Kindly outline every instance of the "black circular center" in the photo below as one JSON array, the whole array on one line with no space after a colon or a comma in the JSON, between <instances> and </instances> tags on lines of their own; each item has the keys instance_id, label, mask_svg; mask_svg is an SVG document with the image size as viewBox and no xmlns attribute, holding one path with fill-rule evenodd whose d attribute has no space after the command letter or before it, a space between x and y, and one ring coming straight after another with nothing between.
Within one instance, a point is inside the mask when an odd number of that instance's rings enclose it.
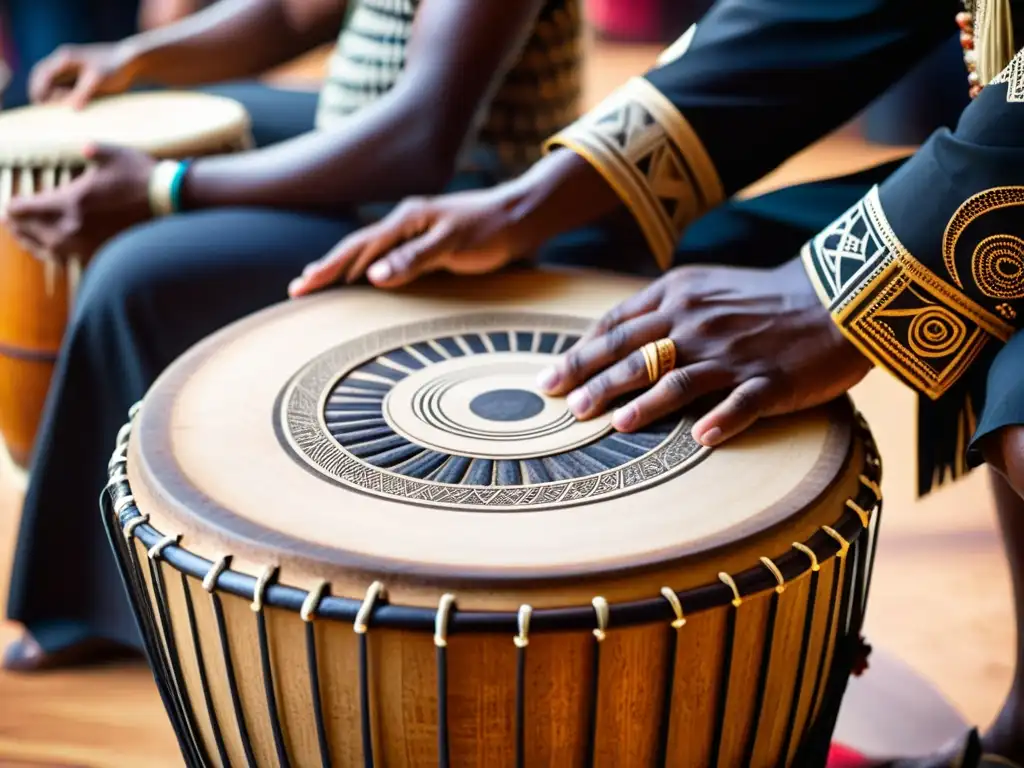
<instances>
[{"instance_id":1,"label":"black circular center","mask_svg":"<svg viewBox=\"0 0 1024 768\"><path fill-rule=\"evenodd\" d=\"M540 414L544 407L544 402L542 398L533 392L521 389L501 389L478 394L469 404L470 410L476 415L487 420L504 422L524 420Z\"/></svg>"}]
</instances>

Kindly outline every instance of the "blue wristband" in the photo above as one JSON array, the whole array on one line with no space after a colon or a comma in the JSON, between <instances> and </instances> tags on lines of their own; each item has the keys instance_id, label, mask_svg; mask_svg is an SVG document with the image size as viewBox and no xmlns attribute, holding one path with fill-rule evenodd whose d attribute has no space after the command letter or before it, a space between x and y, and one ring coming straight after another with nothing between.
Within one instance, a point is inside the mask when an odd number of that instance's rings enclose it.
<instances>
[{"instance_id":1,"label":"blue wristband","mask_svg":"<svg viewBox=\"0 0 1024 768\"><path fill-rule=\"evenodd\" d=\"M192 162L191 160L185 160L180 162L173 177L172 177L169 190L170 201L173 212L177 213L181 211L181 189L184 178Z\"/></svg>"}]
</instances>

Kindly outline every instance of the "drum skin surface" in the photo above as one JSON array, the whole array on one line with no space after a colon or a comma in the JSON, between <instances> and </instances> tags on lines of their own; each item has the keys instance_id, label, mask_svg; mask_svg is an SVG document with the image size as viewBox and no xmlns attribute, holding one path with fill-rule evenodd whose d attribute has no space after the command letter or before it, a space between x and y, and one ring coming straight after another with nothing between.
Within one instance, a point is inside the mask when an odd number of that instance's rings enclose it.
<instances>
[{"instance_id":1,"label":"drum skin surface","mask_svg":"<svg viewBox=\"0 0 1024 768\"><path fill-rule=\"evenodd\" d=\"M49 105L20 108L0 114L0 211L5 210L10 199L69 184L85 167L83 148L92 140L133 147L160 157L183 157L237 150L249 145L249 118L240 104L221 97L187 93L130 94L98 100L79 112L65 106ZM75 269L47 263L25 250L5 228L0 228L0 434L16 464L27 467L55 363L61 345L77 280ZM76 267L87 262L90 254L82 254Z\"/></svg>"},{"instance_id":2,"label":"drum skin surface","mask_svg":"<svg viewBox=\"0 0 1024 768\"><path fill-rule=\"evenodd\" d=\"M394 293L357 288L329 292L257 313L201 342L164 373L121 434L113 457L105 515L185 757L195 764L455 766L547 765L814 766L831 733L843 688L856 656L877 524L879 466L870 435L845 400L790 417L766 421L712 452L689 435L698 412L683 412L631 435L614 433L606 418L578 423L561 400L537 392L533 379L602 313L643 286L641 281L591 274L522 271L482 278L437 278Z\"/></svg>"}]
</instances>

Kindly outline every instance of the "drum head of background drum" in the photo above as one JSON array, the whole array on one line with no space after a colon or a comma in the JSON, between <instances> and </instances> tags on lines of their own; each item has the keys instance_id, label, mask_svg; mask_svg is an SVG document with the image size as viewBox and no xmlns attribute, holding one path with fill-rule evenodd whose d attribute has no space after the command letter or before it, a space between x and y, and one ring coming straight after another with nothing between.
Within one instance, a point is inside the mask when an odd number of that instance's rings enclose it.
<instances>
[{"instance_id":1,"label":"drum head of background drum","mask_svg":"<svg viewBox=\"0 0 1024 768\"><path fill-rule=\"evenodd\" d=\"M611 601L645 591L669 569L676 589L709 582L732 563L747 567L759 557L804 540L821 526L820 507L833 519L857 483L850 411L844 403L760 425L713 452L690 436L696 413L680 413L633 434L616 434L605 417L579 423L568 411L564 399L548 397L534 387L537 373L573 344L595 318L644 284L619 277L523 272L476 279L439 278L394 293L352 287L267 309L212 336L173 365L147 395L130 443L129 474L138 505L169 532L188 532L191 549L208 556L227 551L258 566L279 563L289 584L327 577L338 595L349 581L358 596L370 578L382 578L408 602L431 605L440 588L458 586L461 605L502 603L503 588L534 589L533 605L559 604L576 586L590 594L597 579Z\"/></svg>"},{"instance_id":2,"label":"drum head of background drum","mask_svg":"<svg viewBox=\"0 0 1024 768\"><path fill-rule=\"evenodd\" d=\"M19 108L0 114L0 164L52 164L81 160L83 147L93 142L132 147L158 156L177 157L209 152L211 146L236 144L239 136L248 132L249 118L243 107L231 99L200 93L163 92L132 94L99 99L80 111L59 103Z\"/></svg>"}]
</instances>

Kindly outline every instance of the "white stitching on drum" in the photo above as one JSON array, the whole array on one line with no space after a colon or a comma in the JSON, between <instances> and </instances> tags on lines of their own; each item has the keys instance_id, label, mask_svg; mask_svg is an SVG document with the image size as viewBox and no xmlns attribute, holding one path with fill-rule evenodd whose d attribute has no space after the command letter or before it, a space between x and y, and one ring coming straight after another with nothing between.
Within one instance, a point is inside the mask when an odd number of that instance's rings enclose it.
<instances>
[{"instance_id":1,"label":"white stitching on drum","mask_svg":"<svg viewBox=\"0 0 1024 768\"><path fill-rule=\"evenodd\" d=\"M136 528L145 523L148 522L149 518L148 514L143 514L126 522L123 529L123 534L127 542L130 541Z\"/></svg>"},{"instance_id":2,"label":"white stitching on drum","mask_svg":"<svg viewBox=\"0 0 1024 768\"><path fill-rule=\"evenodd\" d=\"M846 507L853 510L858 516L862 524L863 528L868 528L870 518L868 513L863 509L852 499L848 499L846 502Z\"/></svg>"},{"instance_id":3,"label":"white stitching on drum","mask_svg":"<svg viewBox=\"0 0 1024 768\"><path fill-rule=\"evenodd\" d=\"M127 494L118 499L114 506L113 511L115 516L119 516L127 507L133 505L135 502L134 496L130 494Z\"/></svg>"},{"instance_id":4,"label":"white stitching on drum","mask_svg":"<svg viewBox=\"0 0 1024 768\"><path fill-rule=\"evenodd\" d=\"M737 608L742 604L743 600L733 577L723 571L718 574L719 579L730 588L733 594L732 605Z\"/></svg>"},{"instance_id":5,"label":"white stitching on drum","mask_svg":"<svg viewBox=\"0 0 1024 768\"><path fill-rule=\"evenodd\" d=\"M368 630L368 623L375 604L378 599L383 599L385 595L384 585L379 581L374 581L367 590L365 597L355 617L353 628L354 632L358 634L365 634Z\"/></svg>"},{"instance_id":6,"label":"white stitching on drum","mask_svg":"<svg viewBox=\"0 0 1024 768\"><path fill-rule=\"evenodd\" d=\"M829 526L822 526L822 530L840 545L840 551L836 554L840 559L845 557L850 545L848 541L840 534L836 530Z\"/></svg>"},{"instance_id":7,"label":"white stitching on drum","mask_svg":"<svg viewBox=\"0 0 1024 768\"><path fill-rule=\"evenodd\" d=\"M778 566L768 557L761 557L760 561L772 574L776 579L778 583L775 589L776 593L781 594L785 591L786 585L785 580Z\"/></svg>"},{"instance_id":8,"label":"white stitching on drum","mask_svg":"<svg viewBox=\"0 0 1024 768\"><path fill-rule=\"evenodd\" d=\"M143 404L143 400L140 399L136 402L129 408L128 415L129 420L134 420L141 408Z\"/></svg>"},{"instance_id":9,"label":"white stitching on drum","mask_svg":"<svg viewBox=\"0 0 1024 768\"><path fill-rule=\"evenodd\" d=\"M267 565L258 578L254 586L253 601L250 606L253 612L259 613L263 607L264 594L267 587L278 571L278 566L274 565Z\"/></svg>"},{"instance_id":10,"label":"white stitching on drum","mask_svg":"<svg viewBox=\"0 0 1024 768\"><path fill-rule=\"evenodd\" d=\"M522 604L519 609L517 618L518 626L518 634L514 637L513 642L517 648L524 649L529 645L528 633L533 610L531 605L526 604Z\"/></svg>"},{"instance_id":11,"label":"white stitching on drum","mask_svg":"<svg viewBox=\"0 0 1024 768\"><path fill-rule=\"evenodd\" d=\"M793 542L792 547L796 549L808 557L811 563L811 571L820 571L820 565L816 554L805 544L798 542Z\"/></svg>"},{"instance_id":12,"label":"white stitching on drum","mask_svg":"<svg viewBox=\"0 0 1024 768\"><path fill-rule=\"evenodd\" d=\"M3 167L0 171L0 215L5 215L9 204L13 197L13 169L10 167Z\"/></svg>"},{"instance_id":13,"label":"white stitching on drum","mask_svg":"<svg viewBox=\"0 0 1024 768\"><path fill-rule=\"evenodd\" d=\"M661 594L669 603L676 617L671 623L671 626L676 629L680 629L686 624L686 620L680 600L676 592L667 586L661 589Z\"/></svg>"},{"instance_id":14,"label":"white stitching on drum","mask_svg":"<svg viewBox=\"0 0 1024 768\"><path fill-rule=\"evenodd\" d=\"M148 550L147 555L151 560L156 560L167 547L171 545L176 545L182 536L178 534L176 535L167 535L165 536L157 542Z\"/></svg>"},{"instance_id":15,"label":"white stitching on drum","mask_svg":"<svg viewBox=\"0 0 1024 768\"><path fill-rule=\"evenodd\" d=\"M592 603L596 614L597 628L593 630L593 634L598 642L603 642L607 635L607 631L609 623L609 606L607 600L603 597L600 596L593 598Z\"/></svg>"},{"instance_id":16,"label":"white stitching on drum","mask_svg":"<svg viewBox=\"0 0 1024 768\"><path fill-rule=\"evenodd\" d=\"M447 636L448 622L450 611L455 601L455 596L449 593L445 593L440 599L435 621L435 628L434 643L437 648L445 648L447 645Z\"/></svg>"},{"instance_id":17,"label":"white stitching on drum","mask_svg":"<svg viewBox=\"0 0 1024 768\"><path fill-rule=\"evenodd\" d=\"M309 591L300 609L300 619L304 622L308 623L312 621L318 606L328 585L327 580L320 580L313 589Z\"/></svg>"},{"instance_id":18,"label":"white stitching on drum","mask_svg":"<svg viewBox=\"0 0 1024 768\"><path fill-rule=\"evenodd\" d=\"M70 256L66 259L65 266L67 301L67 313L69 318L72 316L79 285L81 281L82 269L83 271L82 261L79 255L75 254Z\"/></svg>"},{"instance_id":19,"label":"white stitching on drum","mask_svg":"<svg viewBox=\"0 0 1024 768\"><path fill-rule=\"evenodd\" d=\"M866 487L873 492L877 501L882 499L882 493L879 485L862 473L859 477L860 482Z\"/></svg>"},{"instance_id":20,"label":"white stitching on drum","mask_svg":"<svg viewBox=\"0 0 1024 768\"><path fill-rule=\"evenodd\" d=\"M117 434L115 441L116 446L120 449L122 446L126 445L131 433L132 426L131 421L122 425Z\"/></svg>"},{"instance_id":21,"label":"white stitching on drum","mask_svg":"<svg viewBox=\"0 0 1024 768\"><path fill-rule=\"evenodd\" d=\"M111 476L105 486L106 491L111 491L118 485L124 482L127 482L128 478L124 472L119 470L117 474Z\"/></svg>"},{"instance_id":22,"label":"white stitching on drum","mask_svg":"<svg viewBox=\"0 0 1024 768\"><path fill-rule=\"evenodd\" d=\"M227 567L230 560L230 556L222 556L213 564L203 580L202 585L205 590L210 593L214 592L216 588L216 582L219 577Z\"/></svg>"}]
</instances>

